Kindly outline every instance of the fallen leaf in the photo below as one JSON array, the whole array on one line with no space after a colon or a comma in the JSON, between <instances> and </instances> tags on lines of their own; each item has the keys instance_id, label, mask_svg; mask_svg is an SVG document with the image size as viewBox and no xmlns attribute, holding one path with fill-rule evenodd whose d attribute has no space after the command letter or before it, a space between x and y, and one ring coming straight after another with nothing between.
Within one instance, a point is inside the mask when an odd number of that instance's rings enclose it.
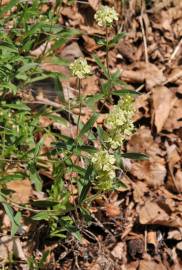
<instances>
[{"instance_id":1,"label":"fallen leaf","mask_svg":"<svg viewBox=\"0 0 182 270\"><path fill-rule=\"evenodd\" d=\"M99 92L100 88L99 89L99 84L97 76L93 75L94 76L90 76L87 78L83 79L81 83L82 89L81 91L84 96L93 95L94 95Z\"/></svg>"},{"instance_id":2,"label":"fallen leaf","mask_svg":"<svg viewBox=\"0 0 182 270\"><path fill-rule=\"evenodd\" d=\"M157 129L157 132L159 132L162 130L165 123L168 117L170 112L176 101L176 98L174 94L167 87L161 86L156 86L156 87L152 89L152 93L154 112L155 116L154 117L154 122Z\"/></svg>"},{"instance_id":3,"label":"fallen leaf","mask_svg":"<svg viewBox=\"0 0 182 270\"><path fill-rule=\"evenodd\" d=\"M113 257L118 259L120 260L124 257L122 256L126 256L125 251L125 243L123 242L118 242L111 252L111 253Z\"/></svg>"},{"instance_id":4,"label":"fallen leaf","mask_svg":"<svg viewBox=\"0 0 182 270\"><path fill-rule=\"evenodd\" d=\"M84 42L85 49L89 52L93 52L97 49L99 48L99 44L98 46L94 39L90 37L87 35L82 35L82 39L83 37L85 44Z\"/></svg>"},{"instance_id":5,"label":"fallen leaf","mask_svg":"<svg viewBox=\"0 0 182 270\"><path fill-rule=\"evenodd\" d=\"M170 112L169 116L167 120L164 125L163 129L170 131L174 131L172 130L182 128L182 119L181 121L182 115L182 101L181 99L177 99L175 102L175 103L171 111Z\"/></svg>"},{"instance_id":6,"label":"fallen leaf","mask_svg":"<svg viewBox=\"0 0 182 270\"><path fill-rule=\"evenodd\" d=\"M71 61L75 59L75 58L84 57L84 56L77 42L72 42L71 44L66 46L62 49L60 53L61 57L62 57Z\"/></svg>"},{"instance_id":7,"label":"fallen leaf","mask_svg":"<svg viewBox=\"0 0 182 270\"><path fill-rule=\"evenodd\" d=\"M178 169L174 177L175 177L175 184L177 191L178 192L182 193L182 171L179 169Z\"/></svg>"},{"instance_id":8,"label":"fallen leaf","mask_svg":"<svg viewBox=\"0 0 182 270\"><path fill-rule=\"evenodd\" d=\"M143 204L145 199L145 198L144 194L146 193L147 195L148 189L147 184L145 182L137 181L136 185L134 182L132 185L134 190L133 191L133 197L135 202L138 203Z\"/></svg>"},{"instance_id":9,"label":"fallen leaf","mask_svg":"<svg viewBox=\"0 0 182 270\"><path fill-rule=\"evenodd\" d=\"M24 179L26 180L20 180L12 181L6 184L8 189L10 189L14 191L11 195L11 199L15 202L20 204L23 203L28 203L32 194L32 187L31 183L29 179Z\"/></svg>"},{"instance_id":10,"label":"fallen leaf","mask_svg":"<svg viewBox=\"0 0 182 270\"><path fill-rule=\"evenodd\" d=\"M182 217L178 214L180 210L175 210L170 214L166 213L172 211L171 207L175 209L174 206L174 205L169 204L172 202L173 204L173 200L169 200L168 202L162 203L162 209L157 202L151 201L146 201L144 206L140 207L138 211L139 215L139 220L141 224L155 224L167 226L172 227L182 227ZM166 210L166 211L164 210L165 208Z\"/></svg>"},{"instance_id":11,"label":"fallen leaf","mask_svg":"<svg viewBox=\"0 0 182 270\"><path fill-rule=\"evenodd\" d=\"M4 261L8 260L13 254L15 257L25 261L28 259L25 256L24 251L23 253L22 245L18 237L13 237L6 235L8 236L2 236L0 239L0 254L1 262Z\"/></svg>"},{"instance_id":12,"label":"fallen leaf","mask_svg":"<svg viewBox=\"0 0 182 270\"><path fill-rule=\"evenodd\" d=\"M117 201L116 203L106 203L105 205L105 209L107 216L112 217L116 217L120 215L121 214L121 210L118 204L117 205Z\"/></svg>"},{"instance_id":13,"label":"fallen leaf","mask_svg":"<svg viewBox=\"0 0 182 270\"><path fill-rule=\"evenodd\" d=\"M131 45L131 44L128 40L124 39L126 40L121 40L116 46L116 48L118 51L122 56L123 57L127 59L131 63L135 61L136 61L136 57L135 55L136 51L135 47Z\"/></svg>"},{"instance_id":14,"label":"fallen leaf","mask_svg":"<svg viewBox=\"0 0 182 270\"><path fill-rule=\"evenodd\" d=\"M138 269L139 263L139 261L133 261L131 262L126 265L126 266L125 270L134 270Z\"/></svg>"},{"instance_id":15,"label":"fallen leaf","mask_svg":"<svg viewBox=\"0 0 182 270\"><path fill-rule=\"evenodd\" d=\"M88 2L93 9L96 10L98 9L99 3L101 1L97 0L88 0Z\"/></svg>"},{"instance_id":16,"label":"fallen leaf","mask_svg":"<svg viewBox=\"0 0 182 270\"><path fill-rule=\"evenodd\" d=\"M42 55L44 53L48 52L48 50L50 50L53 43L52 42L48 42L47 44L47 41L45 42L37 48L34 50L30 51L30 55L38 57Z\"/></svg>"},{"instance_id":17,"label":"fallen leaf","mask_svg":"<svg viewBox=\"0 0 182 270\"><path fill-rule=\"evenodd\" d=\"M155 65L150 63L141 62L137 62L129 66L129 70L125 70L125 68L122 72L122 77L121 75L122 80L126 81L127 82L146 83L146 87L147 89L151 89L157 85L158 85L164 82L165 80L165 76L164 76L162 71Z\"/></svg>"},{"instance_id":18,"label":"fallen leaf","mask_svg":"<svg viewBox=\"0 0 182 270\"><path fill-rule=\"evenodd\" d=\"M133 239L129 240L127 246L128 244L128 252L131 258L133 259L137 259L139 256L139 258L143 255L144 251L144 243L143 239L137 238L139 239Z\"/></svg>"},{"instance_id":19,"label":"fallen leaf","mask_svg":"<svg viewBox=\"0 0 182 270\"><path fill-rule=\"evenodd\" d=\"M173 239L178 241L182 240L182 234L181 230L177 229L171 229L168 233L168 237L166 238L171 239Z\"/></svg>"},{"instance_id":20,"label":"fallen leaf","mask_svg":"<svg viewBox=\"0 0 182 270\"><path fill-rule=\"evenodd\" d=\"M141 260L140 263L138 270L155 270L153 269L158 270L166 270L166 267L160 262L158 262L158 263L153 260Z\"/></svg>"}]
</instances>

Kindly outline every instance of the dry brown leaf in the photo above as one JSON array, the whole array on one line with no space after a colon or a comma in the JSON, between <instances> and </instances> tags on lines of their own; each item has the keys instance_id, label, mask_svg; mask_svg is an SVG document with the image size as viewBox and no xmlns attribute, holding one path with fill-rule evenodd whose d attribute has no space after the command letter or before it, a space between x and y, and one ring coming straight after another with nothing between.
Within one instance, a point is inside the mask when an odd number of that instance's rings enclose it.
<instances>
[{"instance_id":1,"label":"dry brown leaf","mask_svg":"<svg viewBox=\"0 0 182 270\"><path fill-rule=\"evenodd\" d=\"M176 247L178 250L182 251L182 241L178 243Z\"/></svg>"},{"instance_id":2,"label":"dry brown leaf","mask_svg":"<svg viewBox=\"0 0 182 270\"><path fill-rule=\"evenodd\" d=\"M10 189L14 191L15 192L11 194L11 198L14 202L19 203L28 203L30 198L32 195L32 186L30 180L26 179L21 181L20 180L12 181L6 184L8 189Z\"/></svg>"},{"instance_id":3,"label":"dry brown leaf","mask_svg":"<svg viewBox=\"0 0 182 270\"><path fill-rule=\"evenodd\" d=\"M98 47L99 49L99 44L98 46L94 39L90 37L87 35L82 35L82 39L83 38L85 43L84 44L85 48L88 52L92 52L96 50Z\"/></svg>"},{"instance_id":4,"label":"dry brown leaf","mask_svg":"<svg viewBox=\"0 0 182 270\"><path fill-rule=\"evenodd\" d=\"M166 169L163 161L160 165L159 161L157 162L153 161L155 160L150 159L150 160L139 162L138 163L136 162L132 164L131 173L139 179L141 180L145 180L147 184L151 187L155 187L156 188L164 184L164 180L166 175ZM162 159L161 160L162 162Z\"/></svg>"},{"instance_id":5,"label":"dry brown leaf","mask_svg":"<svg viewBox=\"0 0 182 270\"><path fill-rule=\"evenodd\" d=\"M122 256L126 256L125 251L125 243L123 242L118 242L111 252L111 253L113 257L118 259L120 260L124 257Z\"/></svg>"},{"instance_id":6,"label":"dry brown leaf","mask_svg":"<svg viewBox=\"0 0 182 270\"><path fill-rule=\"evenodd\" d=\"M8 4L10 1L11 0L2 0L1 2L1 6Z\"/></svg>"},{"instance_id":7,"label":"dry brown leaf","mask_svg":"<svg viewBox=\"0 0 182 270\"><path fill-rule=\"evenodd\" d=\"M134 46L133 47L129 41L125 39L125 40L120 41L117 45L116 48L122 56L123 57L130 61L131 63L135 61L136 61L136 57L135 54L136 50Z\"/></svg>"},{"instance_id":8,"label":"dry brown leaf","mask_svg":"<svg viewBox=\"0 0 182 270\"><path fill-rule=\"evenodd\" d=\"M66 58L64 59L69 59L71 61L75 59L76 58L82 57L84 56L77 42L73 42L69 45L68 45L62 49L60 53L61 57Z\"/></svg>"},{"instance_id":9,"label":"dry brown leaf","mask_svg":"<svg viewBox=\"0 0 182 270\"><path fill-rule=\"evenodd\" d=\"M157 203L149 201L147 201L144 206L140 208L139 213L139 220L141 224L164 224L168 223L169 219L169 215L162 209L159 207Z\"/></svg>"},{"instance_id":10,"label":"dry brown leaf","mask_svg":"<svg viewBox=\"0 0 182 270\"><path fill-rule=\"evenodd\" d=\"M134 83L134 82L139 83L146 83L146 88L149 89L150 89L164 82L165 80L165 76L164 76L162 71L155 65L150 63L140 62L139 62L132 64L129 68L129 70L123 70L122 73L122 80Z\"/></svg>"},{"instance_id":11,"label":"dry brown leaf","mask_svg":"<svg viewBox=\"0 0 182 270\"><path fill-rule=\"evenodd\" d=\"M30 55L38 57L42 55L44 53L48 52L48 50L50 50L53 43L51 42L45 42L37 48L31 51L30 50Z\"/></svg>"},{"instance_id":12,"label":"dry brown leaf","mask_svg":"<svg viewBox=\"0 0 182 270\"><path fill-rule=\"evenodd\" d=\"M141 260L140 262L139 269L137 270L155 270L153 269L158 270L166 270L166 267L160 262L158 263L153 260L149 260L145 259L146 260Z\"/></svg>"},{"instance_id":13,"label":"dry brown leaf","mask_svg":"<svg viewBox=\"0 0 182 270\"><path fill-rule=\"evenodd\" d=\"M181 99L177 99L172 109L166 122L165 121L164 129L169 131L173 131L171 130L182 128L182 120L181 122L182 114L182 101Z\"/></svg>"},{"instance_id":14,"label":"dry brown leaf","mask_svg":"<svg viewBox=\"0 0 182 270\"><path fill-rule=\"evenodd\" d=\"M175 82L180 78L182 77L182 67L180 66L176 67L175 67L168 76L167 78L167 82Z\"/></svg>"},{"instance_id":15,"label":"dry brown leaf","mask_svg":"<svg viewBox=\"0 0 182 270\"><path fill-rule=\"evenodd\" d=\"M152 89L153 104L155 117L154 118L154 122L157 129L157 132L159 132L162 130L165 123L167 119L172 108L176 101L176 98L173 92L169 91L171 90L163 86L156 86L156 87Z\"/></svg>"},{"instance_id":16,"label":"dry brown leaf","mask_svg":"<svg viewBox=\"0 0 182 270\"><path fill-rule=\"evenodd\" d=\"M148 192L148 188L146 184L146 183L139 181L138 180L136 184L133 183L133 197L135 202L138 203L143 204L145 199L144 194Z\"/></svg>"},{"instance_id":17,"label":"dry brown leaf","mask_svg":"<svg viewBox=\"0 0 182 270\"><path fill-rule=\"evenodd\" d=\"M138 269L139 263L139 261L133 261L127 264L125 269L128 270L134 270Z\"/></svg>"},{"instance_id":18,"label":"dry brown leaf","mask_svg":"<svg viewBox=\"0 0 182 270\"><path fill-rule=\"evenodd\" d=\"M138 238L135 238L128 241L128 252L131 258L133 259L137 259L137 258L142 256L144 252L144 242L142 238L139 238L138 234L137 237ZM133 238L133 236L131 237Z\"/></svg>"},{"instance_id":19,"label":"dry brown leaf","mask_svg":"<svg viewBox=\"0 0 182 270\"><path fill-rule=\"evenodd\" d=\"M149 110L149 101L148 103L149 95L147 94L144 94L140 95L136 97L134 105L136 113L135 111L134 119L133 117L134 122L142 118L143 117L150 117Z\"/></svg>"},{"instance_id":20,"label":"dry brown leaf","mask_svg":"<svg viewBox=\"0 0 182 270\"><path fill-rule=\"evenodd\" d=\"M68 68L60 65L48 63L46 62L44 63L42 63L41 66L42 69L48 71L59 73L65 76L69 76L70 73L69 72Z\"/></svg>"},{"instance_id":21,"label":"dry brown leaf","mask_svg":"<svg viewBox=\"0 0 182 270\"><path fill-rule=\"evenodd\" d=\"M76 5L72 5L71 7L66 6L61 9L61 14L64 16L68 17L70 20L71 18L70 23L72 26L81 25L84 23L84 19L83 17L78 11L76 7Z\"/></svg>"},{"instance_id":22,"label":"dry brown leaf","mask_svg":"<svg viewBox=\"0 0 182 270\"><path fill-rule=\"evenodd\" d=\"M179 169L178 169L174 177L175 179L175 186L177 190L177 192L178 192L182 193L182 171Z\"/></svg>"},{"instance_id":23,"label":"dry brown leaf","mask_svg":"<svg viewBox=\"0 0 182 270\"><path fill-rule=\"evenodd\" d=\"M88 2L93 9L96 10L98 9L99 3L101 1L97 0L88 0Z\"/></svg>"},{"instance_id":24,"label":"dry brown leaf","mask_svg":"<svg viewBox=\"0 0 182 270\"><path fill-rule=\"evenodd\" d=\"M144 126L141 126L130 139L127 145L127 151L130 152L136 152L147 153L147 152L149 149L154 147L154 142L151 134L151 130L148 128Z\"/></svg>"},{"instance_id":25,"label":"dry brown leaf","mask_svg":"<svg viewBox=\"0 0 182 270\"><path fill-rule=\"evenodd\" d=\"M14 254L15 257L25 261L27 260L23 251L21 242L20 241L18 237L13 237L6 235L8 236L2 236L0 239L0 256L1 262L7 260Z\"/></svg>"},{"instance_id":26,"label":"dry brown leaf","mask_svg":"<svg viewBox=\"0 0 182 270\"><path fill-rule=\"evenodd\" d=\"M42 115L42 116L39 117L39 122L40 126L44 128L50 126L53 122L53 120L52 120L47 117Z\"/></svg>"},{"instance_id":27,"label":"dry brown leaf","mask_svg":"<svg viewBox=\"0 0 182 270\"><path fill-rule=\"evenodd\" d=\"M117 206L117 203L106 203L104 209L105 207L105 209L107 216L112 217L116 217L120 215L121 214L121 210L118 204Z\"/></svg>"},{"instance_id":28,"label":"dry brown leaf","mask_svg":"<svg viewBox=\"0 0 182 270\"><path fill-rule=\"evenodd\" d=\"M94 76L90 76L87 78L83 79L81 83L82 89L81 91L82 95L87 96L89 95L93 95L99 92L99 84L97 76L93 75Z\"/></svg>"},{"instance_id":29,"label":"dry brown leaf","mask_svg":"<svg viewBox=\"0 0 182 270\"><path fill-rule=\"evenodd\" d=\"M169 165L172 170L174 166L174 165L181 160L181 158L178 153L177 148L178 147L174 144L170 145L166 143L167 152L168 160Z\"/></svg>"},{"instance_id":30,"label":"dry brown leaf","mask_svg":"<svg viewBox=\"0 0 182 270\"><path fill-rule=\"evenodd\" d=\"M181 212L179 205L176 209L175 206L175 202L172 200L167 198L165 202L160 202L146 201L144 206L143 206L138 210L139 216L139 220L141 224L155 224L167 226L172 227L178 227L176 228L182 227L182 218L179 214L180 210ZM175 211L170 214L167 213L172 211L172 210ZM161 204L162 208L158 205Z\"/></svg>"},{"instance_id":31,"label":"dry brown leaf","mask_svg":"<svg viewBox=\"0 0 182 270\"><path fill-rule=\"evenodd\" d=\"M178 229L171 229L168 233L168 237L166 238L171 239L173 239L178 241L182 240L182 232Z\"/></svg>"}]
</instances>

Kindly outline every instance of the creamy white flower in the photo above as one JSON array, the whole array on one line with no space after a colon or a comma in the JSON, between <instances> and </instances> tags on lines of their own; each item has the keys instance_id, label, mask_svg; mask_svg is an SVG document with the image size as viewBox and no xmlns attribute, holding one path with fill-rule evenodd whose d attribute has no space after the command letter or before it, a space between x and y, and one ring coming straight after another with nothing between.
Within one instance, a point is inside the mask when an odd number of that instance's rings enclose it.
<instances>
[{"instance_id":1,"label":"creamy white flower","mask_svg":"<svg viewBox=\"0 0 182 270\"><path fill-rule=\"evenodd\" d=\"M84 78L91 73L91 69L89 65L87 64L87 60L83 58L79 58L77 59L71 64L70 65L70 69L72 72L72 74L80 79Z\"/></svg>"},{"instance_id":2,"label":"creamy white flower","mask_svg":"<svg viewBox=\"0 0 182 270\"><path fill-rule=\"evenodd\" d=\"M102 4L95 14L95 16L94 17L99 26L106 27L110 27L115 19L116 22L118 19L118 15L114 8L108 7L110 6L104 6Z\"/></svg>"},{"instance_id":3,"label":"creamy white flower","mask_svg":"<svg viewBox=\"0 0 182 270\"><path fill-rule=\"evenodd\" d=\"M99 152L95 153L92 159L92 162L96 171L97 175L96 179L97 179L96 187L101 190L107 190L111 189L113 184L113 180L115 177L115 171L116 167L114 165L115 161L116 161L113 155L109 154L106 150L100 150Z\"/></svg>"},{"instance_id":4,"label":"creamy white flower","mask_svg":"<svg viewBox=\"0 0 182 270\"><path fill-rule=\"evenodd\" d=\"M105 141L110 144L113 149L115 149L122 145L124 140L128 138L132 133L134 129L134 127L132 119L134 113L133 104L133 98L130 96L125 96L124 98L119 101L117 105L114 106L112 110L108 115L105 120L105 124L108 129L107 134Z\"/></svg>"}]
</instances>

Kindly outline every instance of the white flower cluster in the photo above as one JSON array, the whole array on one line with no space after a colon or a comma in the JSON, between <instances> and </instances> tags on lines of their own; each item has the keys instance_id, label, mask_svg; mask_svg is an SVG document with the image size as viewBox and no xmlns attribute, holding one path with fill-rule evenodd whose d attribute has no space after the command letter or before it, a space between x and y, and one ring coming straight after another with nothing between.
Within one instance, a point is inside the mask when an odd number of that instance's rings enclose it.
<instances>
[{"instance_id":1,"label":"white flower cluster","mask_svg":"<svg viewBox=\"0 0 182 270\"><path fill-rule=\"evenodd\" d=\"M92 162L94 166L96 172L98 176L96 177L97 181L96 187L101 190L107 190L111 189L113 184L113 180L115 177L115 171L116 167L114 166L115 160L114 156L110 154L105 150L100 150L99 152L95 153L92 159Z\"/></svg>"},{"instance_id":2,"label":"white flower cluster","mask_svg":"<svg viewBox=\"0 0 182 270\"><path fill-rule=\"evenodd\" d=\"M118 15L115 10L115 9L108 6L104 6L102 4L95 14L95 16L94 17L99 26L106 27L110 27L115 19L116 22L118 19Z\"/></svg>"},{"instance_id":3,"label":"white flower cluster","mask_svg":"<svg viewBox=\"0 0 182 270\"><path fill-rule=\"evenodd\" d=\"M132 133L134 129L133 121L132 120L134 112L133 104L133 100L132 96L129 95L124 97L118 102L118 104L114 106L112 110L108 115L105 120L105 124L108 129L105 141L110 144L113 149L115 149L122 145L123 141L129 137Z\"/></svg>"},{"instance_id":4,"label":"white flower cluster","mask_svg":"<svg viewBox=\"0 0 182 270\"><path fill-rule=\"evenodd\" d=\"M87 60L83 58L80 58L76 59L71 65L70 63L70 68L72 72L73 76L75 76L79 78L79 79L83 79L84 78L91 73L91 69L89 65L87 64Z\"/></svg>"}]
</instances>

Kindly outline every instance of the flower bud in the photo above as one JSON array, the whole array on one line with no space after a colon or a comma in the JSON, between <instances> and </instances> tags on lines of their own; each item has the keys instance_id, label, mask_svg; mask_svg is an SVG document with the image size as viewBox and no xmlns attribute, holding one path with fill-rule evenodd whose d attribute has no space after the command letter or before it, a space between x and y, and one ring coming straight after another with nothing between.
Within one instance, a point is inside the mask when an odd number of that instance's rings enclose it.
<instances>
[{"instance_id":1,"label":"flower bud","mask_svg":"<svg viewBox=\"0 0 182 270\"><path fill-rule=\"evenodd\" d=\"M76 59L71 65L70 63L70 68L73 75L74 76L78 77L80 79L84 78L91 73L91 69L90 67L87 63L86 59L82 58L80 58Z\"/></svg>"},{"instance_id":2,"label":"flower bud","mask_svg":"<svg viewBox=\"0 0 182 270\"><path fill-rule=\"evenodd\" d=\"M105 124L108 129L105 141L110 144L113 149L115 149L119 147L123 144L123 141L129 137L132 133L134 129L133 121L132 120L134 112L133 103L133 97L129 95L124 97L118 102L118 104L114 106L112 110L108 115L105 120Z\"/></svg>"},{"instance_id":3,"label":"flower bud","mask_svg":"<svg viewBox=\"0 0 182 270\"><path fill-rule=\"evenodd\" d=\"M116 167L114 166L115 160L114 156L110 154L105 150L101 150L95 154L94 155L92 159L92 162L96 171L97 175L96 180L97 178L96 187L97 188L104 191L104 190L108 190L112 188L113 182L114 177L115 179L115 171Z\"/></svg>"},{"instance_id":4,"label":"flower bud","mask_svg":"<svg viewBox=\"0 0 182 270\"><path fill-rule=\"evenodd\" d=\"M95 14L95 16L94 17L98 25L104 27L110 27L115 19L116 22L118 19L118 15L115 10L115 9L108 6L104 6L102 4Z\"/></svg>"}]
</instances>

